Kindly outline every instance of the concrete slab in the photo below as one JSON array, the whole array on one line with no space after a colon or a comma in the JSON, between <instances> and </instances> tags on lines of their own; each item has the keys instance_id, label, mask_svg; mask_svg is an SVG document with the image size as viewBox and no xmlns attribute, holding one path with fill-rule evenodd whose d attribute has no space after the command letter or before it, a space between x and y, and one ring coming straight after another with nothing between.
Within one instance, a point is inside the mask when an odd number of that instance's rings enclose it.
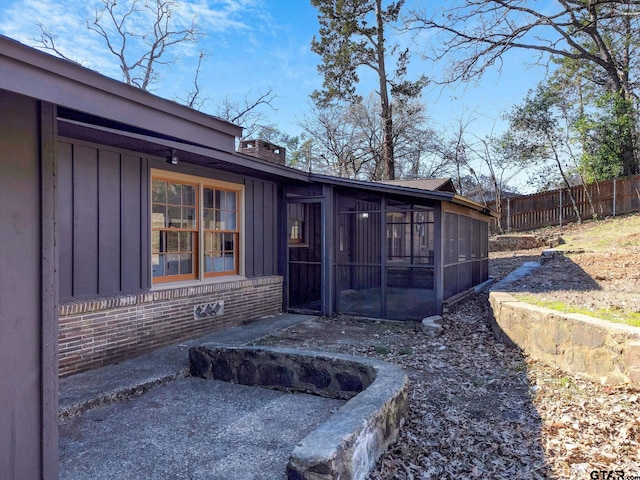
<instances>
[{"instance_id":1,"label":"concrete slab","mask_svg":"<svg viewBox=\"0 0 640 480\"><path fill-rule=\"evenodd\" d=\"M279 392L187 377L189 372L189 347L204 343L241 346L283 329L314 318L308 315L282 314L171 346L122 362L61 379L59 391L60 445L60 480L165 478L186 479L221 479L236 478L273 479L284 478L287 461L295 445L344 402L307 395L292 395Z\"/></svg>"},{"instance_id":2,"label":"concrete slab","mask_svg":"<svg viewBox=\"0 0 640 480\"><path fill-rule=\"evenodd\" d=\"M178 379L156 388L136 398L92 409L60 423L60 480L147 479L284 479L287 462L296 445L309 433L343 405L344 401L302 394L281 393L277 391L191 377Z\"/></svg>"},{"instance_id":3,"label":"concrete slab","mask_svg":"<svg viewBox=\"0 0 640 480\"><path fill-rule=\"evenodd\" d=\"M218 332L192 340L183 342L113 365L103 367L60 379L59 389L59 418L64 419L78 414L91 408L140 395L152 388L178 378L187 377L189 370L189 357L188 352L190 347L207 343L234 346L244 345L275 332L314 318L316 316L291 314L282 314L276 316L264 318L245 325Z\"/></svg>"},{"instance_id":4,"label":"concrete slab","mask_svg":"<svg viewBox=\"0 0 640 480\"><path fill-rule=\"evenodd\" d=\"M499 292L508 287L508 285L521 279L528 275L541 266L539 262L528 261L530 262L525 262L519 267L515 270L510 273L500 281L495 284L490 288L489 292Z\"/></svg>"}]
</instances>

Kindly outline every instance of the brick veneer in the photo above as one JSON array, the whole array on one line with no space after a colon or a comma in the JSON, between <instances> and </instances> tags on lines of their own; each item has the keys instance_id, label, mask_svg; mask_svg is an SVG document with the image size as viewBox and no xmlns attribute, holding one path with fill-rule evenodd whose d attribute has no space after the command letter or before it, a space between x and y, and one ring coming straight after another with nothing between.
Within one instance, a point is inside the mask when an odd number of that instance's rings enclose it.
<instances>
[{"instance_id":1,"label":"brick veneer","mask_svg":"<svg viewBox=\"0 0 640 480\"><path fill-rule=\"evenodd\" d=\"M63 376L113 363L142 354L169 344L204 335L229 327L243 324L262 317L279 313L282 305L282 277L271 276L252 279L248 279L190 287L166 289L134 295L124 295L100 299L67 303L60 306L59 351L59 374ZM194 307L200 304L224 300L224 313L209 319L194 320Z\"/></svg>"}]
</instances>

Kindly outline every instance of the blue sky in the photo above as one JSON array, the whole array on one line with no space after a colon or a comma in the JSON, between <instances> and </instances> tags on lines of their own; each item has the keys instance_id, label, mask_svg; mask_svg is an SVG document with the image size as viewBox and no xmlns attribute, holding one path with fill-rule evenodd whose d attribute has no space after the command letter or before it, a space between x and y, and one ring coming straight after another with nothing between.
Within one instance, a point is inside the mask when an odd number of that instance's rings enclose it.
<instances>
[{"instance_id":1,"label":"blue sky","mask_svg":"<svg viewBox=\"0 0 640 480\"><path fill-rule=\"evenodd\" d=\"M265 110L270 122L293 136L301 131L296 123L309 109L311 92L323 83L315 68L320 60L310 49L310 42L318 28L316 12L308 0L196 0L182 3L178 18L186 22L194 15L198 15L199 27L207 33L198 46L181 50L181 59L154 89L154 93L173 99L184 98L192 80L198 53L203 48L208 55L202 69L201 82L205 88L204 95L215 102L227 96L232 99L255 96L271 87L277 96L274 105L277 110ZM94 0L0 0L0 33L32 46L39 35L39 22L56 34L59 47L84 65L116 78L121 78L116 62L106 50L99 36L87 30L84 22L93 15ZM454 127L459 118L474 119L471 125L476 134L482 136L494 128L499 131L504 125L498 120L502 112L523 99L529 89L534 87L545 72L540 68L528 68L522 56L513 54L508 57L501 74L490 72L477 84L444 89L428 88L422 96L436 128L442 130ZM434 76L434 66L417 58L412 61L412 70ZM426 46L415 42L409 45L415 52ZM207 103L202 110L211 112L213 104Z\"/></svg>"}]
</instances>

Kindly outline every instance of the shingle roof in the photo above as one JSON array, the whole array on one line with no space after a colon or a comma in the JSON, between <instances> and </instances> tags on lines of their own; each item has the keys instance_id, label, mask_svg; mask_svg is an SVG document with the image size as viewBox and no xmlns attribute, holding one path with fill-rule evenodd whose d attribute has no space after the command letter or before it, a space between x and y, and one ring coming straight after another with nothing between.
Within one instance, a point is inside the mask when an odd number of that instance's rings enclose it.
<instances>
[{"instance_id":1,"label":"shingle roof","mask_svg":"<svg viewBox=\"0 0 640 480\"><path fill-rule=\"evenodd\" d=\"M396 180L383 180L378 182L381 183L419 189L435 191L443 191L457 193L453 184L450 178L424 178L422 179Z\"/></svg>"}]
</instances>

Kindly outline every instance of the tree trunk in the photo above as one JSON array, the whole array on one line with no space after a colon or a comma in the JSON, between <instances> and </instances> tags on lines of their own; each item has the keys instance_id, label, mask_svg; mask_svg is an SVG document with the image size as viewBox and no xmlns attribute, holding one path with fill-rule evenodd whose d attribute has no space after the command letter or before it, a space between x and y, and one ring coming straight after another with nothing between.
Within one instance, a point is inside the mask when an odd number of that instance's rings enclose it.
<instances>
[{"instance_id":1,"label":"tree trunk","mask_svg":"<svg viewBox=\"0 0 640 480\"><path fill-rule=\"evenodd\" d=\"M580 212L578 208L571 188L570 183L567 178L563 168L557 152L554 147L553 149L555 160L557 165L564 182L571 201L573 210L576 215L577 221L580 225L582 222L582 220Z\"/></svg>"},{"instance_id":2,"label":"tree trunk","mask_svg":"<svg viewBox=\"0 0 640 480\"><path fill-rule=\"evenodd\" d=\"M382 12L382 0L376 0L377 34L378 41L377 44L378 72L381 104L381 110L383 125L383 141L382 148L383 174L383 179L391 180L395 180L395 168L393 138L393 130L392 109L389 98L385 64L384 27Z\"/></svg>"}]
</instances>

